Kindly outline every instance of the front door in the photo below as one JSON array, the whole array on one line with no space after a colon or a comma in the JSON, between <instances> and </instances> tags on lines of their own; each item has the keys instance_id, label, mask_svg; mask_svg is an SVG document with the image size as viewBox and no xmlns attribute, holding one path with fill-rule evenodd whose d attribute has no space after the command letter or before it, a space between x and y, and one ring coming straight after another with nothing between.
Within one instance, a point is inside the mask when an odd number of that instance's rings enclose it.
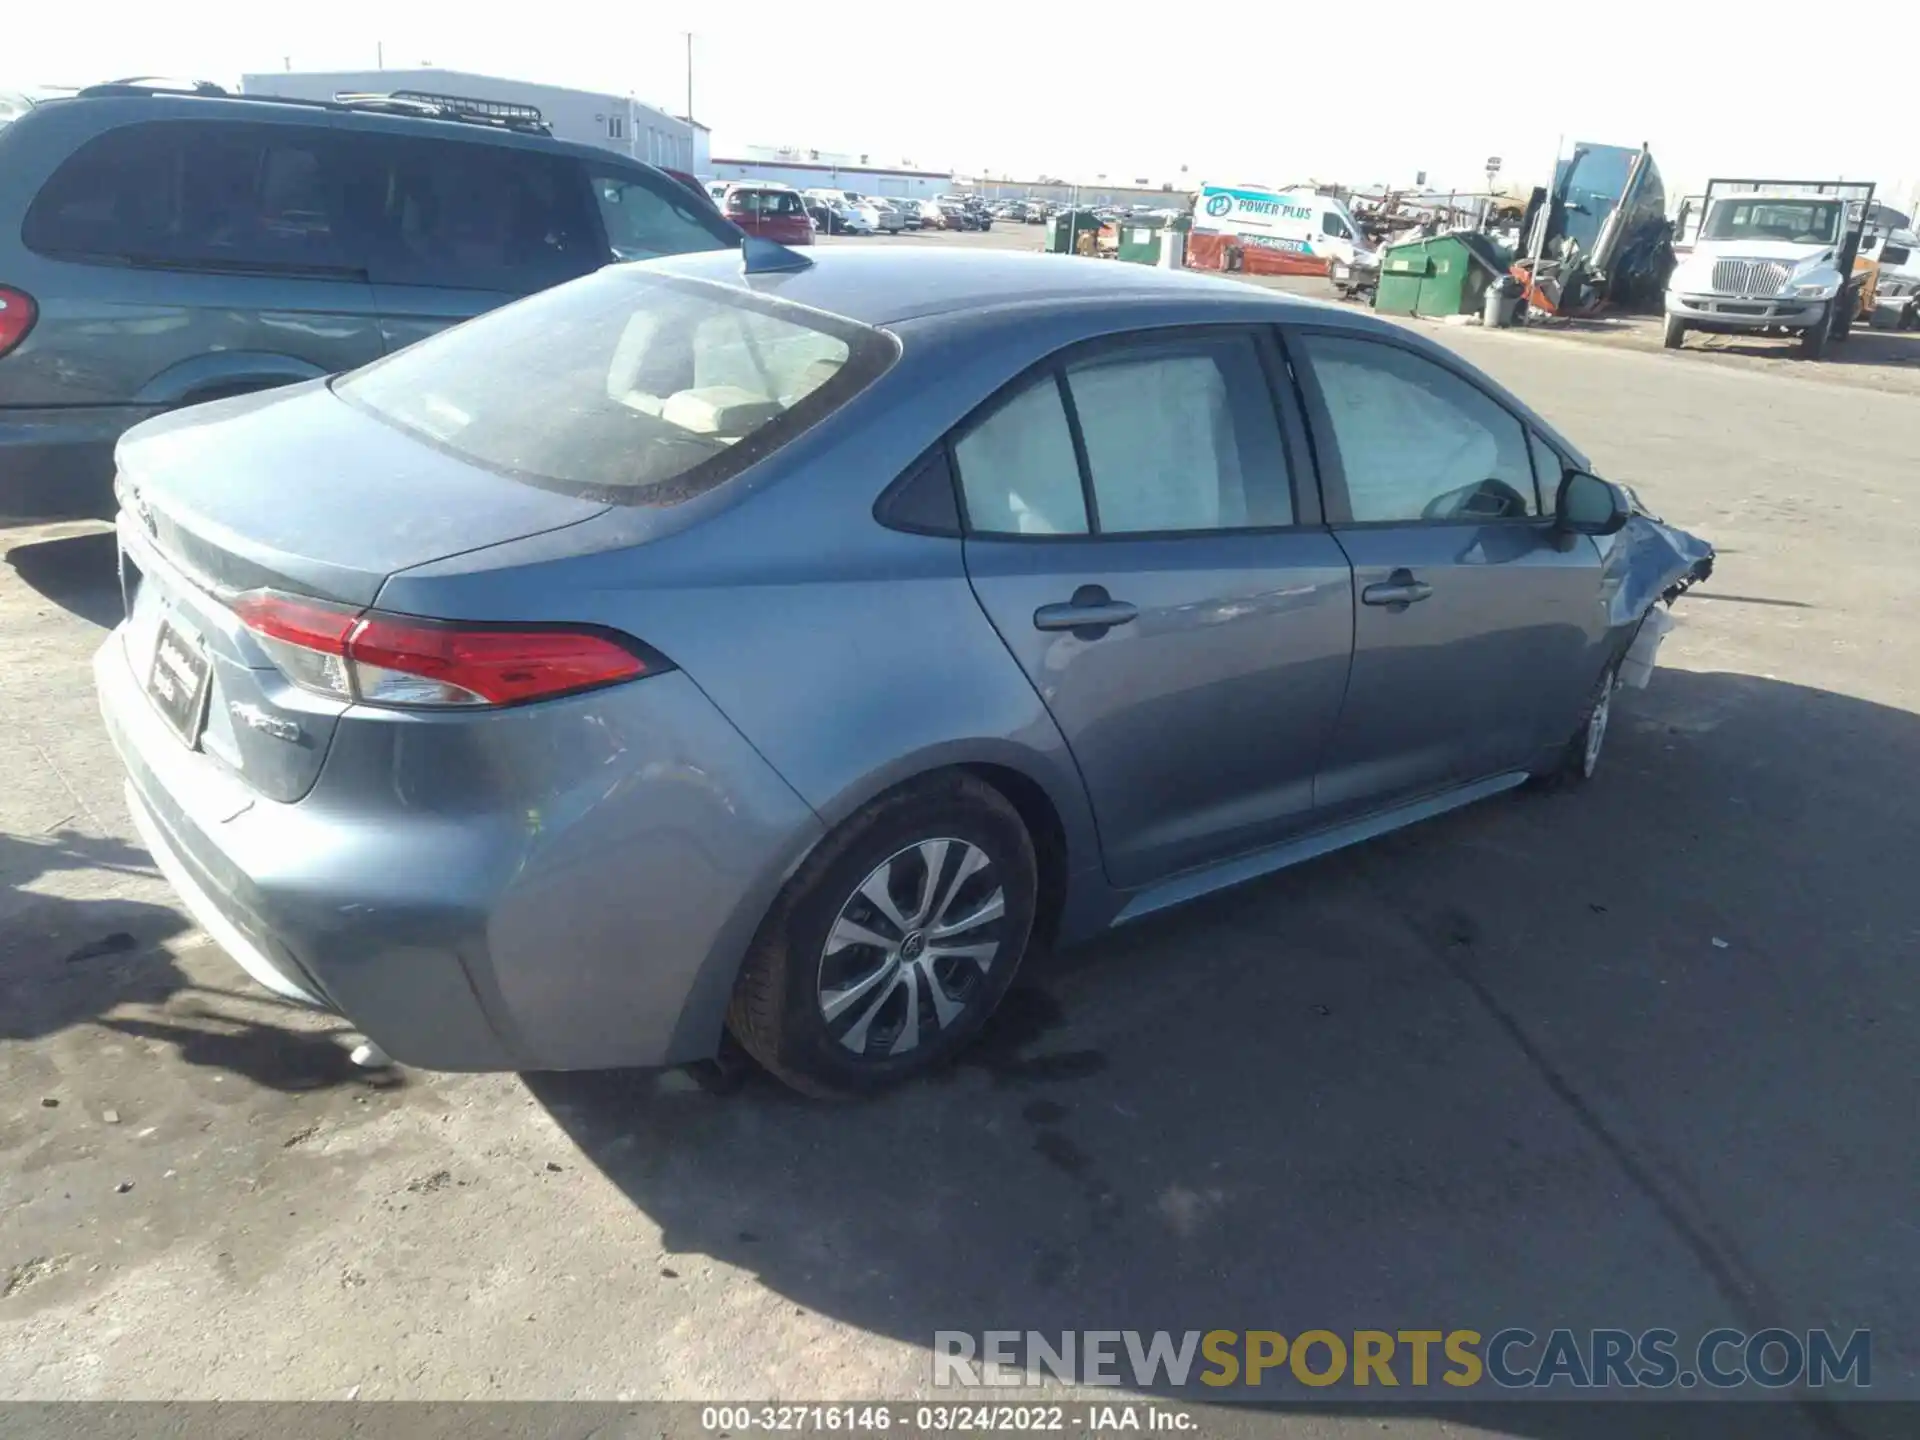
<instances>
[{"instance_id":1,"label":"front door","mask_svg":"<svg viewBox=\"0 0 1920 1440\"><path fill-rule=\"evenodd\" d=\"M1335 540L1320 528L1312 484L1288 459L1304 452L1304 436L1291 416L1285 441L1266 340L1249 331L1209 329L1124 338L1073 351L1018 386L959 435L952 448L967 512L966 564L978 599L1061 728L1089 792L1109 881L1126 888L1261 846L1309 825L1313 807L1312 780L1341 704L1351 644L1353 605L1349 567Z\"/></svg>"},{"instance_id":2,"label":"front door","mask_svg":"<svg viewBox=\"0 0 1920 1440\"><path fill-rule=\"evenodd\" d=\"M1340 720L1316 787L1316 800L1330 820L1523 767L1557 739L1598 673L1607 631L1599 584L1600 552L1589 538L1556 534L1550 512L1558 474L1536 483L1527 426L1494 396L1451 367L1388 341L1306 330L1288 338L1314 427L1332 529L1353 565L1356 596L1354 661Z\"/></svg>"}]
</instances>

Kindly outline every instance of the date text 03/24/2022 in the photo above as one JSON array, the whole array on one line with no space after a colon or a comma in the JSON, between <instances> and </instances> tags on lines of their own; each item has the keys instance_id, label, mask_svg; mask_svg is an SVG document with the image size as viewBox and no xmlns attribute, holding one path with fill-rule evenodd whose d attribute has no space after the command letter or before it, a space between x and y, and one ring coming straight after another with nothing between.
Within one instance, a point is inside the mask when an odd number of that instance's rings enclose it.
<instances>
[{"instance_id":1,"label":"date text 03/24/2022","mask_svg":"<svg viewBox=\"0 0 1920 1440\"><path fill-rule=\"evenodd\" d=\"M927 1433L997 1431L1116 1433L1126 1431L1190 1432L1198 1428L1194 1416L1176 1407L1150 1403L1040 1404L947 1403L927 1404L890 1403L856 1404L829 1405L723 1405L702 1407L702 1430L719 1435L830 1431Z\"/></svg>"}]
</instances>

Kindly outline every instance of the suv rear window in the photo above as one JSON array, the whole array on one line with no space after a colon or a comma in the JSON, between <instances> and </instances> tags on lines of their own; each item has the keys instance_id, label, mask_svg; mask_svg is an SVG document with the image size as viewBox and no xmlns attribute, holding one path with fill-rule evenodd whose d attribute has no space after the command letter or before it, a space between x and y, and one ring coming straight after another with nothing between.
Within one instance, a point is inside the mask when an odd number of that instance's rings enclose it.
<instances>
[{"instance_id":1,"label":"suv rear window","mask_svg":"<svg viewBox=\"0 0 1920 1440\"><path fill-rule=\"evenodd\" d=\"M164 122L115 128L92 139L67 160L41 189L24 218L22 236L27 246L44 254L147 264L306 271L355 270L339 221L338 147L327 129L238 123Z\"/></svg>"},{"instance_id":2,"label":"suv rear window","mask_svg":"<svg viewBox=\"0 0 1920 1440\"><path fill-rule=\"evenodd\" d=\"M776 450L844 404L890 365L898 348L879 331L825 313L722 286L626 267L610 269L482 316L334 381L337 396L448 453L535 485L616 503L668 505L697 496Z\"/></svg>"},{"instance_id":3,"label":"suv rear window","mask_svg":"<svg viewBox=\"0 0 1920 1440\"><path fill-rule=\"evenodd\" d=\"M643 176L534 147L316 126L224 120L162 120L114 128L81 145L43 186L23 221L23 240L39 253L72 259L183 268L354 275L380 283L480 289L518 295L587 273L609 261L719 248L734 242L728 227L664 177Z\"/></svg>"}]
</instances>

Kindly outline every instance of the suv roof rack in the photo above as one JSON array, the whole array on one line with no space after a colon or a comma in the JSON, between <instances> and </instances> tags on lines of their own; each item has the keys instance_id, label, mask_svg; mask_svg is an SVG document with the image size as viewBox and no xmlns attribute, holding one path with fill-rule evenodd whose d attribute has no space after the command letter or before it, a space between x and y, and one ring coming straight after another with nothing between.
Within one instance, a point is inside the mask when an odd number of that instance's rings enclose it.
<instances>
[{"instance_id":1,"label":"suv roof rack","mask_svg":"<svg viewBox=\"0 0 1920 1440\"><path fill-rule=\"evenodd\" d=\"M386 92L340 92L331 101L270 94L232 92L213 82L144 76L126 78L84 87L76 92L76 98L177 95L256 103L305 106L336 111L384 114L461 122L522 133L552 136L552 129L537 106L413 90Z\"/></svg>"},{"instance_id":2,"label":"suv roof rack","mask_svg":"<svg viewBox=\"0 0 1920 1440\"><path fill-rule=\"evenodd\" d=\"M453 120L524 132L551 135L551 129L538 107L477 98L410 90L389 92L337 92L333 101L341 107L354 110L418 116L424 118Z\"/></svg>"}]
</instances>

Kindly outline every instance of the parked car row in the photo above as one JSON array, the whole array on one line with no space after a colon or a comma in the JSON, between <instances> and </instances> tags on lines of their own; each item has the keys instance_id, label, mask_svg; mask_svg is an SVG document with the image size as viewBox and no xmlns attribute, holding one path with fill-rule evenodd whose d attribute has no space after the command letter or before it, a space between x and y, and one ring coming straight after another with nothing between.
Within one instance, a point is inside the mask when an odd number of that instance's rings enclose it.
<instances>
[{"instance_id":1,"label":"parked car row","mask_svg":"<svg viewBox=\"0 0 1920 1440\"><path fill-rule=\"evenodd\" d=\"M945 196L927 200L869 195L849 189L811 188L803 191L779 181L710 181L705 190L728 218L749 232L790 244L809 244L814 234L857 235L895 234L919 229L983 229L992 222L978 203ZM809 231L803 236L791 220L803 216ZM780 224L764 223L763 215L778 214Z\"/></svg>"}]
</instances>

